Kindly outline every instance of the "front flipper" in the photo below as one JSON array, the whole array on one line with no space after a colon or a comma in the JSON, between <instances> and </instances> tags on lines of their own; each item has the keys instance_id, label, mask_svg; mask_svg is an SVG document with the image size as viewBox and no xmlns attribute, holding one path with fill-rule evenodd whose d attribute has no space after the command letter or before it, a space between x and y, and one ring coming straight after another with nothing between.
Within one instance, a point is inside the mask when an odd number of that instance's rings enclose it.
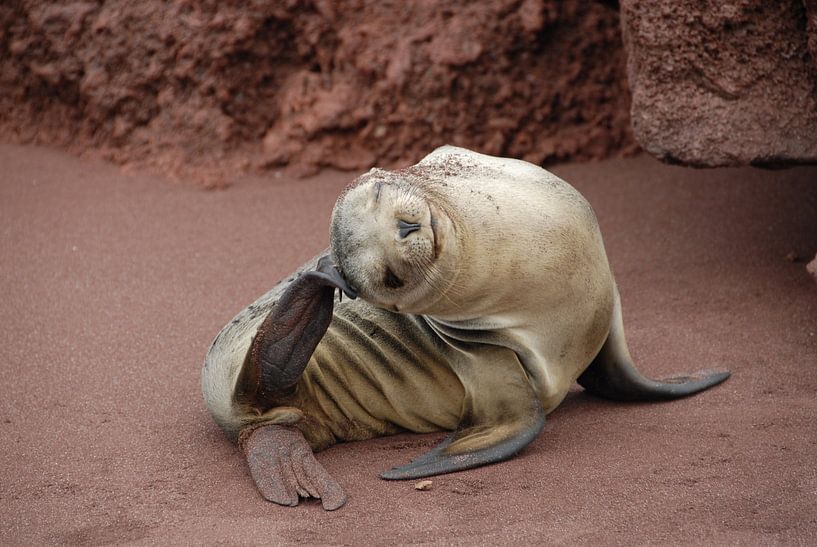
<instances>
[{"instance_id":1,"label":"front flipper","mask_svg":"<svg viewBox=\"0 0 817 547\"><path fill-rule=\"evenodd\" d=\"M246 456L252 477L263 497L268 500L281 505L294 506L298 504L300 498L320 498L324 510L336 510L345 504L347 497L340 486L317 460L302 433L294 427L269 425L253 429L243 436L241 444Z\"/></svg>"},{"instance_id":2,"label":"front flipper","mask_svg":"<svg viewBox=\"0 0 817 547\"><path fill-rule=\"evenodd\" d=\"M695 394L725 381L731 375L728 370L720 369L706 370L659 380L653 380L645 377L638 371L633 363L625 340L620 300L616 293L613 322L609 335L598 355L583 373L577 378L577 382L591 394L608 399L627 401L647 401L670 400Z\"/></svg>"},{"instance_id":3,"label":"front flipper","mask_svg":"<svg viewBox=\"0 0 817 547\"><path fill-rule=\"evenodd\" d=\"M414 479L468 469L510 458L535 439L544 426L545 414L515 353L508 349L489 346L472 347L472 354L460 362L451 364L465 388L463 415L458 429L435 448L406 465L383 472L380 476L385 479Z\"/></svg>"}]
</instances>

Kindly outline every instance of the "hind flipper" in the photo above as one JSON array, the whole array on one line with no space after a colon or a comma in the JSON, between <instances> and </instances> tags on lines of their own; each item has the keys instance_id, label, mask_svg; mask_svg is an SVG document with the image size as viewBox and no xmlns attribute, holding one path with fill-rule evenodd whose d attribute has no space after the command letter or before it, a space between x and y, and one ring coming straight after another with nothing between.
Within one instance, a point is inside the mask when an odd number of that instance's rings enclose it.
<instances>
[{"instance_id":1,"label":"hind flipper","mask_svg":"<svg viewBox=\"0 0 817 547\"><path fill-rule=\"evenodd\" d=\"M280 505L291 506L297 505L300 498L319 498L325 510L334 510L340 508L346 501L346 495L340 486L316 459L309 445L301 432L293 427L269 425L251 430L243 434L241 444L246 456L250 471L258 489L264 498Z\"/></svg>"},{"instance_id":2,"label":"hind flipper","mask_svg":"<svg viewBox=\"0 0 817 547\"><path fill-rule=\"evenodd\" d=\"M544 426L545 414L515 353L505 348L483 346L478 351L482 365L477 367L467 361L451 365L462 382L466 392L462 419L458 429L435 448L406 465L383 472L380 476L385 479L414 479L458 471L501 461L510 458L535 439Z\"/></svg>"},{"instance_id":3,"label":"hind flipper","mask_svg":"<svg viewBox=\"0 0 817 547\"><path fill-rule=\"evenodd\" d=\"M692 395L725 381L730 375L730 371L723 369L705 370L689 374L676 376L661 380L652 380L645 377L634 366L625 340L620 300L616 293L613 323L609 335L598 355L584 372L578 377L577 382L591 394L605 398L616 400L632 401L669 400Z\"/></svg>"}]
</instances>

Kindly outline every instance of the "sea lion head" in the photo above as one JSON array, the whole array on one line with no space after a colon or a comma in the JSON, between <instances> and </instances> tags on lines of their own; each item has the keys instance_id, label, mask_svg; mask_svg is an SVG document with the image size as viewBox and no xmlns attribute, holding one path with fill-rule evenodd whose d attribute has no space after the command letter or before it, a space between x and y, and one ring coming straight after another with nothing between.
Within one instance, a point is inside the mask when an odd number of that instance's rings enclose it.
<instances>
[{"instance_id":1,"label":"sea lion head","mask_svg":"<svg viewBox=\"0 0 817 547\"><path fill-rule=\"evenodd\" d=\"M331 246L332 258L343 276L362 298L380 307L406 313L430 313L454 285L463 242L457 226L457 220L443 193L436 189L433 181L416 170L387 171L373 168L350 185L339 198L333 211L331 223Z\"/></svg>"}]
</instances>

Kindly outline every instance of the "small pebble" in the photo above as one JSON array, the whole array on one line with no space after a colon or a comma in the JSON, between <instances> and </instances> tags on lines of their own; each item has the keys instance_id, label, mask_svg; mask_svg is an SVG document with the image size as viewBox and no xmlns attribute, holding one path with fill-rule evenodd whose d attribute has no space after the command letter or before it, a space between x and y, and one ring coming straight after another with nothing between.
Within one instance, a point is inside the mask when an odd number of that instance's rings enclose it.
<instances>
[{"instance_id":1,"label":"small pebble","mask_svg":"<svg viewBox=\"0 0 817 547\"><path fill-rule=\"evenodd\" d=\"M416 490L425 491L430 490L432 487L433 482L430 480L424 480L415 484L415 488Z\"/></svg>"}]
</instances>

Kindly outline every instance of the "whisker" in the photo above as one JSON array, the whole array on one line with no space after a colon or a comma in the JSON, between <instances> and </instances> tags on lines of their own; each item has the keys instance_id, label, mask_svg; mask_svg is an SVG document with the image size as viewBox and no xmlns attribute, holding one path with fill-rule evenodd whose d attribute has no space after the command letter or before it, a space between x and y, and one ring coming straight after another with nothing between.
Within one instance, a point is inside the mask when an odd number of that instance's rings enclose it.
<instances>
[{"instance_id":1,"label":"whisker","mask_svg":"<svg viewBox=\"0 0 817 547\"><path fill-rule=\"evenodd\" d=\"M453 282L449 284L445 290L441 289L434 280L442 280L439 269L434 263L422 261L417 264L419 270L427 284L443 298L456 308L461 308L461 305L452 300L451 296L456 297L460 296L462 291L465 287Z\"/></svg>"}]
</instances>

